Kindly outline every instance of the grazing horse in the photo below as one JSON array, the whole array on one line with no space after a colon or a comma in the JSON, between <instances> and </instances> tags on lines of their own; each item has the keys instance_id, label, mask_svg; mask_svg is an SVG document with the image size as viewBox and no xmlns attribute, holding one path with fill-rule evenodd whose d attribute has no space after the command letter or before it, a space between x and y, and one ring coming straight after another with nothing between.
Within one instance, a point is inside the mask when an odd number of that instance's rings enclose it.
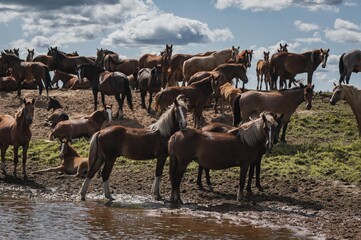
<instances>
[{"instance_id":1,"label":"grazing horse","mask_svg":"<svg viewBox=\"0 0 361 240\"><path fill-rule=\"evenodd\" d=\"M277 49L277 52L288 52L288 48L287 50L288 45L286 42L283 46L282 43L280 43L280 48Z\"/></svg>"},{"instance_id":2,"label":"grazing horse","mask_svg":"<svg viewBox=\"0 0 361 240\"><path fill-rule=\"evenodd\" d=\"M153 92L154 93L158 93L161 89L162 81L162 65L158 65L152 69L148 68L143 68L139 70L137 78L139 90L140 90L141 98L141 107L145 109L146 108L145 99L148 91L149 93L149 104L147 110L149 113L151 109L152 97Z\"/></svg>"},{"instance_id":3,"label":"grazing horse","mask_svg":"<svg viewBox=\"0 0 361 240\"><path fill-rule=\"evenodd\" d=\"M340 100L345 100L350 106L356 119L359 132L359 137L361 137L361 90L351 85L344 85L338 84L340 85L335 85L332 96L330 100L330 105L334 105Z\"/></svg>"},{"instance_id":4,"label":"grazing horse","mask_svg":"<svg viewBox=\"0 0 361 240\"><path fill-rule=\"evenodd\" d=\"M255 114L257 115L264 111L271 111L275 113L283 113L283 129L281 137L281 141L285 142L285 136L288 124L292 115L296 110L300 104L304 101L306 102L306 107L309 111L312 106L312 102L314 85L310 86L310 85L303 86L301 83L300 86L295 88L269 92L251 91L247 91L236 97L234 104L233 111L233 125L236 126L242 121L247 121L251 116Z\"/></svg>"},{"instance_id":5,"label":"grazing horse","mask_svg":"<svg viewBox=\"0 0 361 240\"><path fill-rule=\"evenodd\" d=\"M312 51L308 51L300 54L296 53L283 52L279 52L272 55L270 62L270 74L273 82L275 83L279 75L280 79L280 89L282 89L284 84L287 89L286 81L287 77L290 79L289 84L290 89L292 81L297 74L307 72L307 84L312 84L312 77L314 72L322 62L322 68L325 68L327 61L329 53L329 49L325 50L321 49L317 49Z\"/></svg>"},{"instance_id":6,"label":"grazing horse","mask_svg":"<svg viewBox=\"0 0 361 240\"><path fill-rule=\"evenodd\" d=\"M270 71L270 67L269 58L270 52L265 52L264 50L263 55L264 53L264 59L257 62L256 70L257 76L257 90L262 90L262 85L264 79L266 90L267 92L268 90L268 85L271 84Z\"/></svg>"},{"instance_id":7,"label":"grazing horse","mask_svg":"<svg viewBox=\"0 0 361 240\"><path fill-rule=\"evenodd\" d=\"M20 146L22 147L22 169L24 179L27 179L26 169L27 151L29 147L29 143L32 135L30 128L34 115L34 105L35 99L32 99L32 101L27 101L24 97L22 108L15 114L15 118L10 115L0 115L0 136L1 158L1 168L2 172L6 175L5 164L5 155L9 145L13 145L14 149L14 167L13 176L17 178L18 151Z\"/></svg>"},{"instance_id":8,"label":"grazing horse","mask_svg":"<svg viewBox=\"0 0 361 240\"><path fill-rule=\"evenodd\" d=\"M33 174L37 174L47 172L59 172L73 175L80 178L85 178L88 168L88 158L82 157L77 153L75 149L71 146L67 139L62 139L61 141L60 152L59 156L62 161L60 166L47 168L48 169L44 169L32 172Z\"/></svg>"},{"instance_id":9,"label":"grazing horse","mask_svg":"<svg viewBox=\"0 0 361 240\"><path fill-rule=\"evenodd\" d=\"M49 136L50 140L54 140L56 138L60 140L64 138L71 142L73 138L87 137L91 138L93 134L101 129L103 123L111 121L111 108L108 107L101 110L94 111L91 115L85 118L69 120L62 121L57 124Z\"/></svg>"},{"instance_id":10,"label":"grazing horse","mask_svg":"<svg viewBox=\"0 0 361 240\"><path fill-rule=\"evenodd\" d=\"M188 128L184 130L176 132L170 139L168 144L168 148L170 159L169 173L171 184L171 193L170 202L181 203L180 190L180 186L182 178L190 162L195 159L203 167L209 169L217 169L217 170L230 168L236 166L240 166L240 172L239 187L237 195L237 201L241 201L244 195L243 191L249 166L256 161L258 155L265 145L268 149L272 149L273 145L273 139L275 130L277 123L273 114L262 114L259 118L242 125L226 133L212 132L207 132L196 129Z\"/></svg>"},{"instance_id":11,"label":"grazing horse","mask_svg":"<svg viewBox=\"0 0 361 240\"><path fill-rule=\"evenodd\" d=\"M28 53L26 59L27 62L32 62L34 57L34 49L30 50L32 49L27 49Z\"/></svg>"},{"instance_id":12,"label":"grazing horse","mask_svg":"<svg viewBox=\"0 0 361 240\"><path fill-rule=\"evenodd\" d=\"M104 108L105 106L105 95L113 95L118 103L118 108L116 118L123 118L123 103L126 96L129 108L133 111L133 107L132 98L128 77L124 74L119 72L111 72L107 71L103 68L92 64L83 64L77 67L78 74L78 78L82 81L83 77L89 79L91 87L93 92L94 104L94 112L97 108L98 94L99 91L101 94L101 98ZM122 97L119 96L122 95Z\"/></svg>"},{"instance_id":13,"label":"grazing horse","mask_svg":"<svg viewBox=\"0 0 361 240\"><path fill-rule=\"evenodd\" d=\"M156 94L155 99L155 104L154 109L159 113L163 112L174 100L180 94L184 94L188 101L188 107L193 113L193 127L199 128L201 123L202 113L203 110L206 106L209 99L214 95L218 95L219 87L219 77L209 76L200 81L192 83L191 85L185 86L176 86L168 87Z\"/></svg>"},{"instance_id":14,"label":"grazing horse","mask_svg":"<svg viewBox=\"0 0 361 240\"><path fill-rule=\"evenodd\" d=\"M105 197L110 200L113 200L109 190L109 185L108 181L115 161L118 156L123 156L129 159L140 160L157 159L155 178L152 188L152 192L157 200L161 199L160 190L160 183L164 165L168 155L167 143L169 139L175 132L186 128L187 124L186 118L187 114L187 108L184 100L184 96L179 95L169 109L161 116L157 122L144 129L140 129L125 127L117 125L108 127L94 134L90 142L89 151L89 168L86 179L83 184L80 193L82 201L84 200L90 181L102 166L104 164L102 175Z\"/></svg>"},{"instance_id":15,"label":"grazing horse","mask_svg":"<svg viewBox=\"0 0 361 240\"><path fill-rule=\"evenodd\" d=\"M183 66L183 76L184 76L182 85L185 86L188 82L192 75L200 71L210 71L216 68L220 64L228 62L231 58L233 56L237 56L239 50L233 46L231 47L233 48L215 52L208 56L196 56L184 61Z\"/></svg>"},{"instance_id":16,"label":"grazing horse","mask_svg":"<svg viewBox=\"0 0 361 240\"><path fill-rule=\"evenodd\" d=\"M62 88L67 89L75 90L78 89L89 89L90 87L90 83L88 79L84 79L81 81L79 80L77 75L72 74L64 72L60 70L54 70L54 75L52 81L53 86L54 84L58 85L58 83L59 79L63 83Z\"/></svg>"},{"instance_id":17,"label":"grazing horse","mask_svg":"<svg viewBox=\"0 0 361 240\"><path fill-rule=\"evenodd\" d=\"M343 53L340 58L339 63L339 71L340 75L339 84L344 83L344 82L346 76L346 84L349 84L350 77L352 72L356 73L361 71L361 50L355 49L345 53Z\"/></svg>"},{"instance_id":18,"label":"grazing horse","mask_svg":"<svg viewBox=\"0 0 361 240\"><path fill-rule=\"evenodd\" d=\"M47 111L53 109L53 111L50 116L47 117L47 121L48 121L50 126L53 128L57 125L58 122L64 121L69 119L69 117L64 110L62 106L59 101L55 98L51 97L49 97L49 103L48 101Z\"/></svg>"},{"instance_id":19,"label":"grazing horse","mask_svg":"<svg viewBox=\"0 0 361 240\"><path fill-rule=\"evenodd\" d=\"M44 81L47 97L49 96L48 89L51 88L51 80L49 70L47 66L41 63L37 62L26 62L20 59L16 56L12 54L9 54L2 52L2 56L0 60L0 66L5 65L7 68L11 68L13 77L15 78L18 84L18 88L17 95L21 97L21 83L26 79L30 81L35 79L39 88L39 96L41 96L43 88L42 80Z\"/></svg>"}]
</instances>

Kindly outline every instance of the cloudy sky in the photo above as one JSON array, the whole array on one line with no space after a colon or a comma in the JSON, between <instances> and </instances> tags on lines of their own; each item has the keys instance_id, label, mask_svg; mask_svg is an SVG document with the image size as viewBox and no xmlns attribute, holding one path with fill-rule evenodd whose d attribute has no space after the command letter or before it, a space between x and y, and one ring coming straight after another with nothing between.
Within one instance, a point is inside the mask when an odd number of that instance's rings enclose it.
<instances>
[{"instance_id":1,"label":"cloudy sky","mask_svg":"<svg viewBox=\"0 0 361 240\"><path fill-rule=\"evenodd\" d=\"M196 53L211 50L220 50L236 46L242 49L253 49L255 53L252 63L252 67L248 72L251 83L247 86L253 89L256 85L255 66L258 59L262 59L263 51L269 51L273 54L280 43L288 43L290 52L301 52L318 48L330 48L330 55L326 69L317 68L314 80L317 90L332 90L332 82L339 81L338 60L341 54L355 48L361 49L361 2L354 0L207 0L184 0L180 1L170 0L76 0L0 0L0 33L0 49L13 48L20 48L22 59L26 54L26 49L35 47L35 55L46 53L49 46L56 46L66 52L78 51L81 55L95 56L97 48L106 48L114 51L127 58L138 58L145 53L157 53L164 48L165 44L173 44L173 53ZM361 87L361 73L351 75L351 84ZM298 79L307 79L303 74L296 77Z\"/></svg>"}]
</instances>

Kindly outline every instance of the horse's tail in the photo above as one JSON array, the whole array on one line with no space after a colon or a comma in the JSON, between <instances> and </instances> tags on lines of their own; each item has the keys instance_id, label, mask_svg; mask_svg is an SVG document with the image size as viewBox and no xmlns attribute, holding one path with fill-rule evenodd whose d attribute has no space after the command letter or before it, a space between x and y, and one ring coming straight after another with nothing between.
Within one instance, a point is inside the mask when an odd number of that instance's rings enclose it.
<instances>
[{"instance_id":1,"label":"horse's tail","mask_svg":"<svg viewBox=\"0 0 361 240\"><path fill-rule=\"evenodd\" d=\"M171 183L171 185L175 184L175 179L176 173L178 166L178 161L177 159L174 151L175 139L176 136L174 135L173 134L169 140L168 145L168 150L170 159L169 168L169 175Z\"/></svg>"},{"instance_id":2,"label":"horse's tail","mask_svg":"<svg viewBox=\"0 0 361 240\"><path fill-rule=\"evenodd\" d=\"M99 131L94 134L93 135L90 141L89 146L88 168L88 173L92 173L95 174L104 162L105 158L104 159L104 155L99 147L98 142L98 137L100 133L100 131Z\"/></svg>"},{"instance_id":3,"label":"horse's tail","mask_svg":"<svg viewBox=\"0 0 361 240\"><path fill-rule=\"evenodd\" d=\"M132 112L133 110L134 112L133 107L132 97L129 81L129 80L126 76L125 87L124 85L125 89L125 92L127 100L128 105Z\"/></svg>"},{"instance_id":4,"label":"horse's tail","mask_svg":"<svg viewBox=\"0 0 361 240\"><path fill-rule=\"evenodd\" d=\"M339 61L339 73L342 74L343 74L344 70L344 62L343 58L345 54L346 53L343 53L340 58Z\"/></svg>"},{"instance_id":5,"label":"horse's tail","mask_svg":"<svg viewBox=\"0 0 361 240\"><path fill-rule=\"evenodd\" d=\"M53 132L54 133L52 130L51 133L49 135L49 140L54 141L55 139Z\"/></svg>"},{"instance_id":6,"label":"horse's tail","mask_svg":"<svg viewBox=\"0 0 361 240\"><path fill-rule=\"evenodd\" d=\"M49 69L46 65L45 67L45 84L47 89L52 89L52 88L50 73Z\"/></svg>"},{"instance_id":7,"label":"horse's tail","mask_svg":"<svg viewBox=\"0 0 361 240\"><path fill-rule=\"evenodd\" d=\"M233 126L238 126L238 125L241 121L241 114L239 101L241 96L241 94L240 94L236 96L233 103Z\"/></svg>"}]
</instances>

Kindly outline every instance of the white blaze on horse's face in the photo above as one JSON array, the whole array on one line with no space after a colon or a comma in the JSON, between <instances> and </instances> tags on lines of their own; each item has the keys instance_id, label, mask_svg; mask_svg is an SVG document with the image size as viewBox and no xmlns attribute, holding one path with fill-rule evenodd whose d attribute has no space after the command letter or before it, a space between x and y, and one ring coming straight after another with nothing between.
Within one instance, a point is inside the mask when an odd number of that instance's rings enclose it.
<instances>
[{"instance_id":1,"label":"white blaze on horse's face","mask_svg":"<svg viewBox=\"0 0 361 240\"><path fill-rule=\"evenodd\" d=\"M184 115L183 109L182 109L183 107L182 106L178 106L178 110L181 117L181 120L179 122L179 128L181 129L185 129L187 127L187 123L186 119Z\"/></svg>"},{"instance_id":2,"label":"white blaze on horse's face","mask_svg":"<svg viewBox=\"0 0 361 240\"><path fill-rule=\"evenodd\" d=\"M321 48L321 56L322 68L325 68L326 66L327 61L329 54L329 49L327 50L322 50Z\"/></svg>"},{"instance_id":3,"label":"white blaze on horse's face","mask_svg":"<svg viewBox=\"0 0 361 240\"><path fill-rule=\"evenodd\" d=\"M77 76L79 80L80 83L82 83L81 72L80 68L78 69L77 70Z\"/></svg>"},{"instance_id":4,"label":"white blaze on horse's face","mask_svg":"<svg viewBox=\"0 0 361 240\"><path fill-rule=\"evenodd\" d=\"M108 122L110 123L112 120L112 109L111 108L107 108L106 111L108 115Z\"/></svg>"},{"instance_id":5,"label":"white blaze on horse's face","mask_svg":"<svg viewBox=\"0 0 361 240\"><path fill-rule=\"evenodd\" d=\"M64 152L65 144L63 141L61 144L59 157L62 158L64 157Z\"/></svg>"}]
</instances>

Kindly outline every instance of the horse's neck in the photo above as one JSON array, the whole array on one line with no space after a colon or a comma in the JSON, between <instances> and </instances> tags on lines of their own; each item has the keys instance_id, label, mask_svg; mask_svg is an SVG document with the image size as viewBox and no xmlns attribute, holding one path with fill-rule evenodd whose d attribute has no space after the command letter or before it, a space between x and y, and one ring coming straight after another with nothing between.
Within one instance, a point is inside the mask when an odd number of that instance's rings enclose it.
<instances>
[{"instance_id":1,"label":"horse's neck","mask_svg":"<svg viewBox=\"0 0 361 240\"><path fill-rule=\"evenodd\" d=\"M95 124L96 123L100 128L101 126L106 119L103 117L103 113L101 112L97 112L90 116L90 120L91 118Z\"/></svg>"},{"instance_id":2,"label":"horse's neck","mask_svg":"<svg viewBox=\"0 0 361 240\"><path fill-rule=\"evenodd\" d=\"M357 97L361 95L361 90L355 88L350 86L346 87L347 86L343 86L343 90L345 97L345 99L349 104L354 113L355 113L359 111L361 106L359 106L359 101Z\"/></svg>"},{"instance_id":3,"label":"horse's neck","mask_svg":"<svg viewBox=\"0 0 361 240\"><path fill-rule=\"evenodd\" d=\"M227 66L225 67L221 69L220 68L220 73L222 73L228 80L229 81L234 78L239 76L241 74L241 70L240 67L236 66Z\"/></svg>"},{"instance_id":4,"label":"horse's neck","mask_svg":"<svg viewBox=\"0 0 361 240\"><path fill-rule=\"evenodd\" d=\"M29 124L26 123L24 113L22 112L21 113L17 113L15 116L15 121L13 126L14 128L14 130L18 130L22 132L29 131L30 129L30 128ZM23 111L24 110L19 110L22 111Z\"/></svg>"},{"instance_id":5,"label":"horse's neck","mask_svg":"<svg viewBox=\"0 0 361 240\"><path fill-rule=\"evenodd\" d=\"M304 100L304 89L302 88L298 88L300 89L292 89L281 91L279 92L283 95L288 97L291 101L288 101L288 103L293 103L296 109Z\"/></svg>"},{"instance_id":6,"label":"horse's neck","mask_svg":"<svg viewBox=\"0 0 361 240\"><path fill-rule=\"evenodd\" d=\"M68 145L67 148L66 152L65 150L66 153L64 155L64 159L75 157L79 157L79 155L72 146Z\"/></svg>"}]
</instances>

